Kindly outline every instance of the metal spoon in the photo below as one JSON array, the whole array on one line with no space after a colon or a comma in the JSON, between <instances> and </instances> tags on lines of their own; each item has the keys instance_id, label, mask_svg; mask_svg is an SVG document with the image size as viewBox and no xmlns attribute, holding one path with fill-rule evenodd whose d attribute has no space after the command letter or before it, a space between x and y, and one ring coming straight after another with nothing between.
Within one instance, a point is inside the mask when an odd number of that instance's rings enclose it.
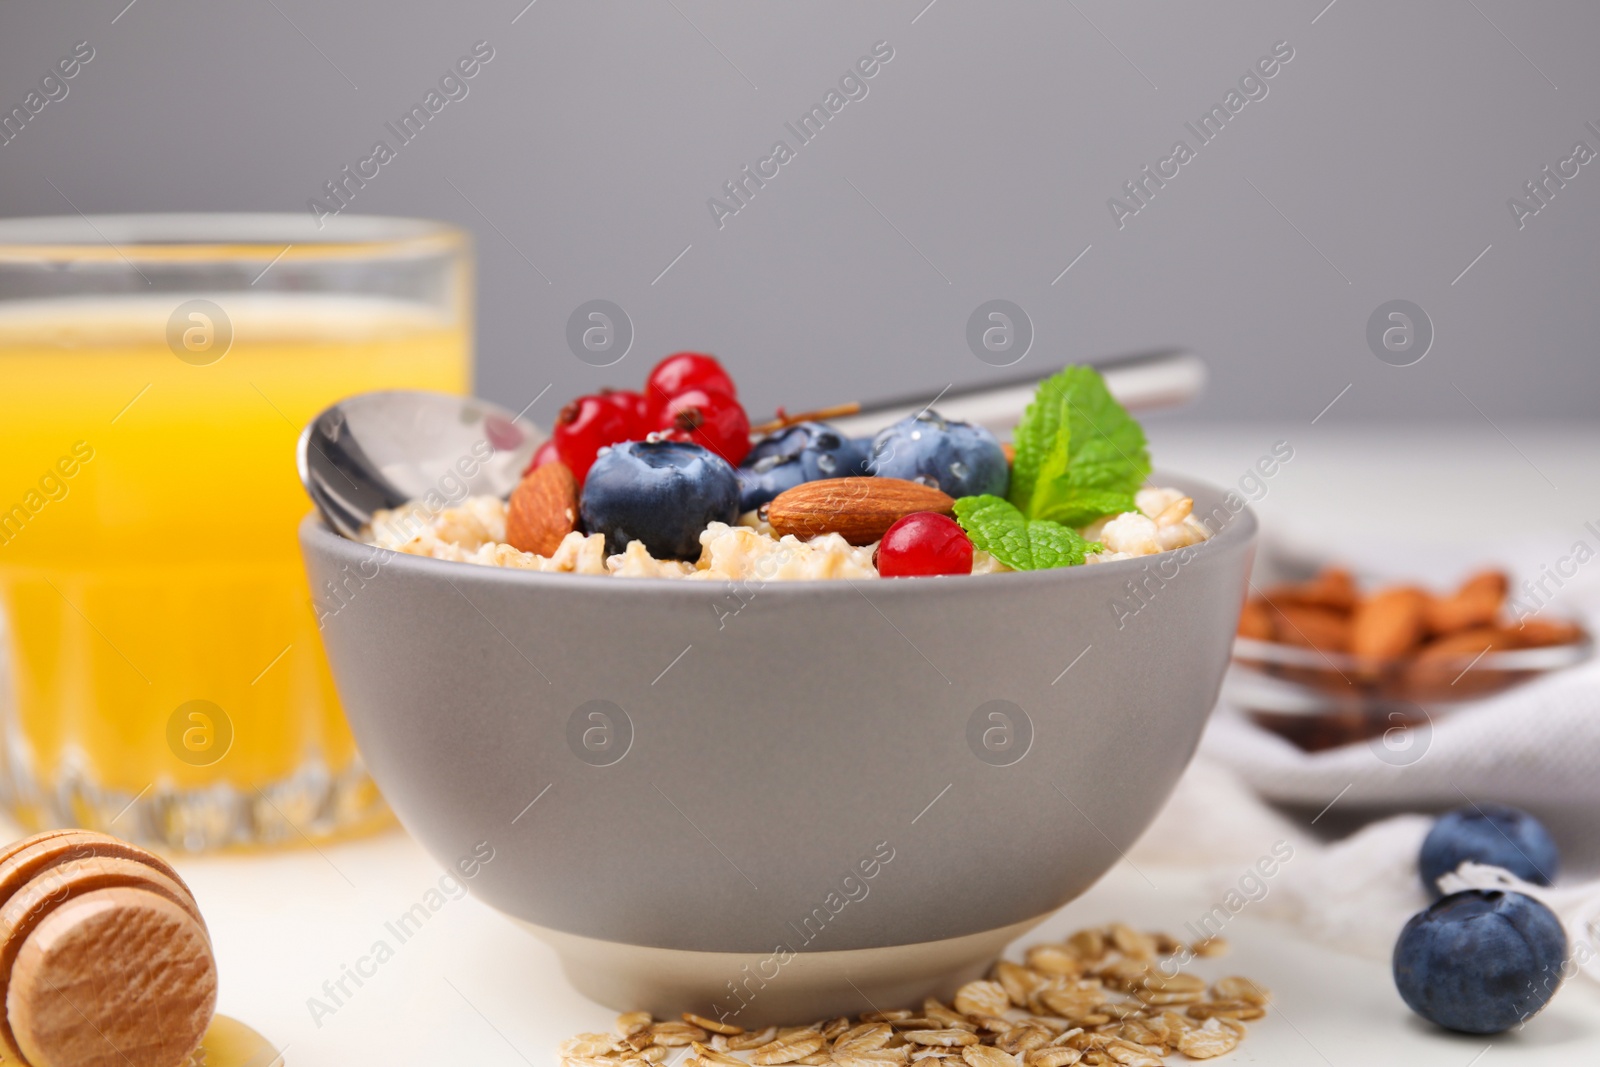
<instances>
[{"instance_id":1,"label":"metal spoon","mask_svg":"<svg viewBox=\"0 0 1600 1067\"><path fill-rule=\"evenodd\" d=\"M435 510L474 495L508 495L546 435L535 425L488 401L425 391L395 390L363 393L342 400L317 415L302 431L297 444L297 467L304 487L328 523L348 538L358 538L376 511L433 496L438 502L427 505Z\"/></svg>"},{"instance_id":2,"label":"metal spoon","mask_svg":"<svg viewBox=\"0 0 1600 1067\"><path fill-rule=\"evenodd\" d=\"M432 392L396 390L358 394L329 407L310 422L299 437L297 459L301 482L327 521L345 536L357 539L376 511L421 499L432 512L473 495L508 496L546 435L539 427L487 401ZM948 418L982 423L1000 432L1014 424L1033 394L1036 374L977 387L948 389L938 397L899 398L862 405L852 415L829 420L843 432L863 435L932 405ZM1205 369L1199 358L1172 349L1096 360L1112 393L1132 411L1175 406L1192 399L1204 383Z\"/></svg>"},{"instance_id":3,"label":"metal spoon","mask_svg":"<svg viewBox=\"0 0 1600 1067\"><path fill-rule=\"evenodd\" d=\"M1040 379L1046 374L1037 369L1022 374L973 386L950 386L935 396L915 394L863 404L858 411L825 419L833 428L852 436L870 435L892 423L932 407L947 419L976 423L1002 436L1013 428L1032 399ZM1195 399L1206 382L1206 366L1199 357L1175 348L1100 357L1091 362L1104 378L1110 392L1128 411L1141 412L1180 406Z\"/></svg>"}]
</instances>

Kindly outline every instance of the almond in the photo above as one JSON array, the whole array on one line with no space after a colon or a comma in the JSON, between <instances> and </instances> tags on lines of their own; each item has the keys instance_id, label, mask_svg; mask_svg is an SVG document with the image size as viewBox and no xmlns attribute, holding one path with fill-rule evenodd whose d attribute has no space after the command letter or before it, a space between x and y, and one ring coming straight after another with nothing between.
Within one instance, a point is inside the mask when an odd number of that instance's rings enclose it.
<instances>
[{"instance_id":1,"label":"almond","mask_svg":"<svg viewBox=\"0 0 1600 1067\"><path fill-rule=\"evenodd\" d=\"M1359 657L1376 661L1390 660L1407 654L1419 643L1424 634L1429 596L1421 590L1413 587L1396 587L1381 590L1359 603L1352 614L1350 630L1350 651Z\"/></svg>"},{"instance_id":2,"label":"almond","mask_svg":"<svg viewBox=\"0 0 1600 1067\"><path fill-rule=\"evenodd\" d=\"M558 461L550 461L525 474L510 496L506 525L506 542L519 550L545 556L552 556L566 535L577 528L578 494L576 481L570 469Z\"/></svg>"},{"instance_id":3,"label":"almond","mask_svg":"<svg viewBox=\"0 0 1600 1067\"><path fill-rule=\"evenodd\" d=\"M1323 652L1346 652L1350 647L1351 627L1342 615L1329 610L1292 604L1276 605L1273 619L1278 641Z\"/></svg>"},{"instance_id":4,"label":"almond","mask_svg":"<svg viewBox=\"0 0 1600 1067\"><path fill-rule=\"evenodd\" d=\"M807 482L779 494L767 507L767 520L777 535L793 535L803 540L827 533L840 533L851 545L868 545L880 540L889 527L906 515L922 512L950 515L955 501L941 490L912 481L881 477L848 477Z\"/></svg>"},{"instance_id":5,"label":"almond","mask_svg":"<svg viewBox=\"0 0 1600 1067\"><path fill-rule=\"evenodd\" d=\"M1482 658L1486 653L1516 647L1515 630L1502 630L1491 627L1477 627L1439 637L1423 646L1405 671L1405 695L1414 700L1439 700L1450 696L1461 697L1479 695L1504 686L1511 679L1506 671L1486 668Z\"/></svg>"},{"instance_id":6,"label":"almond","mask_svg":"<svg viewBox=\"0 0 1600 1067\"><path fill-rule=\"evenodd\" d=\"M1267 590L1266 597L1275 604L1291 604L1347 612L1354 608L1359 598L1353 578L1348 571L1337 567L1330 567L1323 570L1312 581L1291 585L1274 587Z\"/></svg>"},{"instance_id":7,"label":"almond","mask_svg":"<svg viewBox=\"0 0 1600 1067\"><path fill-rule=\"evenodd\" d=\"M1434 633L1447 634L1493 624L1499 614L1508 586L1507 576L1501 571L1485 571L1468 578L1453 595L1436 598L1428 605L1427 618L1429 627Z\"/></svg>"},{"instance_id":8,"label":"almond","mask_svg":"<svg viewBox=\"0 0 1600 1067\"><path fill-rule=\"evenodd\" d=\"M1437 638L1422 646L1416 657L1416 661L1433 663L1460 661L1460 667L1488 651L1512 648L1516 645L1515 630L1504 631L1491 627L1477 627Z\"/></svg>"},{"instance_id":9,"label":"almond","mask_svg":"<svg viewBox=\"0 0 1600 1067\"><path fill-rule=\"evenodd\" d=\"M1550 620L1535 618L1529 618L1522 621L1520 626L1511 628L1511 632L1516 635L1517 643L1525 647L1538 647L1571 643L1581 640L1584 632L1576 624L1562 620Z\"/></svg>"},{"instance_id":10,"label":"almond","mask_svg":"<svg viewBox=\"0 0 1600 1067\"><path fill-rule=\"evenodd\" d=\"M1253 599L1246 602L1242 608L1237 633L1241 636L1263 641L1270 641L1274 639L1276 630L1271 611L1263 601Z\"/></svg>"}]
</instances>

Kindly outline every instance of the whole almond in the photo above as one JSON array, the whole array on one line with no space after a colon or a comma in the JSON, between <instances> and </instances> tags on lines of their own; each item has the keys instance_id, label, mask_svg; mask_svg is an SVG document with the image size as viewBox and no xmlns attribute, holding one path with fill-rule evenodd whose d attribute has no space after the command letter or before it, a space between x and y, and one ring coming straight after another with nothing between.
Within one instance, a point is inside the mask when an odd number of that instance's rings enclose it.
<instances>
[{"instance_id":1,"label":"whole almond","mask_svg":"<svg viewBox=\"0 0 1600 1067\"><path fill-rule=\"evenodd\" d=\"M1425 631L1428 594L1414 587L1395 587L1378 591L1358 604L1352 614L1350 628L1350 651L1359 657L1376 661L1393 659L1408 654L1420 641Z\"/></svg>"},{"instance_id":2,"label":"whole almond","mask_svg":"<svg viewBox=\"0 0 1600 1067\"><path fill-rule=\"evenodd\" d=\"M1314 579L1306 582L1270 587L1265 595L1273 604L1290 604L1346 612L1354 607L1359 597L1353 578L1348 571L1337 567L1329 567L1320 572Z\"/></svg>"},{"instance_id":3,"label":"whole almond","mask_svg":"<svg viewBox=\"0 0 1600 1067\"><path fill-rule=\"evenodd\" d=\"M566 535L577 528L578 494L576 481L570 469L558 461L550 461L525 474L510 496L506 525L506 543L519 550L545 556L552 555Z\"/></svg>"},{"instance_id":4,"label":"whole almond","mask_svg":"<svg viewBox=\"0 0 1600 1067\"><path fill-rule=\"evenodd\" d=\"M1509 628L1516 634L1517 643L1525 647L1539 647L1577 642L1583 637L1583 631L1576 624L1563 620L1551 620L1536 618L1529 618L1522 621L1518 626Z\"/></svg>"},{"instance_id":5,"label":"whole almond","mask_svg":"<svg viewBox=\"0 0 1600 1067\"><path fill-rule=\"evenodd\" d=\"M1489 653L1516 647L1515 631L1485 626L1460 631L1437 638L1422 646L1404 672L1404 694L1412 700L1431 700L1479 695L1503 687L1511 680L1507 671L1493 668L1491 662L1482 658Z\"/></svg>"},{"instance_id":6,"label":"whole almond","mask_svg":"<svg viewBox=\"0 0 1600 1067\"><path fill-rule=\"evenodd\" d=\"M1278 641L1323 652L1345 652L1350 648L1351 626L1342 615L1326 609L1290 604L1276 605L1271 619Z\"/></svg>"},{"instance_id":7,"label":"whole almond","mask_svg":"<svg viewBox=\"0 0 1600 1067\"><path fill-rule=\"evenodd\" d=\"M793 535L803 540L829 533L838 533L854 546L868 545L880 540L889 527L906 515L922 512L950 515L955 501L941 490L912 481L881 477L847 477L807 482L779 494L767 507L767 520L777 535Z\"/></svg>"},{"instance_id":8,"label":"whole almond","mask_svg":"<svg viewBox=\"0 0 1600 1067\"><path fill-rule=\"evenodd\" d=\"M1459 661L1459 667L1487 652L1516 647L1515 630L1502 630L1487 626L1469 629L1439 637L1422 646L1415 657L1417 662L1450 662Z\"/></svg>"},{"instance_id":9,"label":"whole almond","mask_svg":"<svg viewBox=\"0 0 1600 1067\"><path fill-rule=\"evenodd\" d=\"M1499 613L1507 591L1508 579L1501 571L1485 571L1474 575L1467 579L1453 595L1433 599L1428 606L1427 619L1429 627L1434 633L1446 634L1493 624Z\"/></svg>"},{"instance_id":10,"label":"whole almond","mask_svg":"<svg viewBox=\"0 0 1600 1067\"><path fill-rule=\"evenodd\" d=\"M1245 603L1241 611L1237 632L1239 636L1265 641L1272 641L1276 635L1276 628L1271 610L1262 600L1252 599Z\"/></svg>"}]
</instances>

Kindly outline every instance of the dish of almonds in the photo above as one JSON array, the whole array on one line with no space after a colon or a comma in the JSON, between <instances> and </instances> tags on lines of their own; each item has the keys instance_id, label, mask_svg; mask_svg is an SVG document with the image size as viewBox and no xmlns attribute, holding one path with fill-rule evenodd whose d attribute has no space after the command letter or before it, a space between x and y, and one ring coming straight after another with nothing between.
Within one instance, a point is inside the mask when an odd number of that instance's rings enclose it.
<instances>
[{"instance_id":1,"label":"dish of almonds","mask_svg":"<svg viewBox=\"0 0 1600 1067\"><path fill-rule=\"evenodd\" d=\"M1443 705L1494 694L1549 671L1582 662L1592 653L1593 640L1580 624L1545 613L1513 612L1506 599L1510 581L1502 570L1486 570L1470 575L1453 591L1435 592L1416 584L1394 584L1363 591L1349 571L1331 566L1309 581L1272 586L1258 591L1243 606L1234 653L1235 678L1229 695L1259 722L1311 751L1377 736L1392 728L1427 722L1426 706Z\"/></svg>"}]
</instances>

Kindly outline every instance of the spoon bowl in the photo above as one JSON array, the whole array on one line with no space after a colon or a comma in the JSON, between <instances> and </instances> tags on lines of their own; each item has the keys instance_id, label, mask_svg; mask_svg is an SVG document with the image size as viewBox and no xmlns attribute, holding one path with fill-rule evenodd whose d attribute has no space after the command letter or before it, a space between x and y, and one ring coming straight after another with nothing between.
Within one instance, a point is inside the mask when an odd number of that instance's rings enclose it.
<instances>
[{"instance_id":1,"label":"spoon bowl","mask_svg":"<svg viewBox=\"0 0 1600 1067\"><path fill-rule=\"evenodd\" d=\"M377 510L397 507L410 501L422 501L434 510L474 495L508 496L546 435L537 426L496 405L480 399L416 390L368 392L347 398L322 411L303 430L297 442L297 467L304 487L328 524L346 537L357 538Z\"/></svg>"}]
</instances>

